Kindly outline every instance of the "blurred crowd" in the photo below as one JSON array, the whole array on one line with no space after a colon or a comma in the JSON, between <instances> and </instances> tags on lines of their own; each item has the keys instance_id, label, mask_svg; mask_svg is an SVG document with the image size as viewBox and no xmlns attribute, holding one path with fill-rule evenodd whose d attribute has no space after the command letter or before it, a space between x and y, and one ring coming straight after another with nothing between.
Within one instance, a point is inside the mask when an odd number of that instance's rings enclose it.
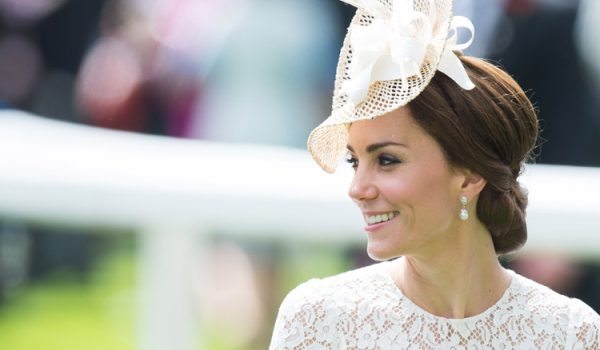
<instances>
[{"instance_id":1,"label":"blurred crowd","mask_svg":"<svg viewBox=\"0 0 600 350\"><path fill-rule=\"evenodd\" d=\"M337 55L345 28L353 13L353 8L339 1L243 0L202 1L182 0L90 0L83 2L71 0L0 0L0 102L2 106L22 109L47 117L111 128L155 134L233 142L251 142L303 147L306 135L328 112ZM600 6L595 0L457 0L455 4L457 14L466 15L475 22L477 40L465 53L498 61L528 90L540 111L545 142L539 161L543 163L583 165L600 165L599 68L600 41L595 37L600 23Z\"/></svg>"},{"instance_id":2,"label":"blurred crowd","mask_svg":"<svg viewBox=\"0 0 600 350\"><path fill-rule=\"evenodd\" d=\"M0 43L0 98L6 103L44 116L105 127L147 133L235 142L254 142L302 146L306 132L319 120L327 104L336 58L336 47L343 31L342 20L336 10L335 2L318 1L234 0L211 1L171 0L138 1L134 0L91 0L83 2L54 0L2 0L0 4L3 13Z\"/></svg>"},{"instance_id":3,"label":"blurred crowd","mask_svg":"<svg viewBox=\"0 0 600 350\"><path fill-rule=\"evenodd\" d=\"M303 147L308 132L328 115L339 47L354 8L335 0L0 0L0 108L22 109L45 117L115 129L170 136L243 143L248 142ZM600 0L455 0L456 12L472 19L476 28L476 40L466 53L493 60L506 68L527 91L539 111L543 129L539 163L600 166L600 38ZM96 239L59 230L33 229L19 224L4 222L0 228L0 289L3 293L55 266L72 265L84 272L93 258ZM580 297L600 311L600 273L596 265L585 265L555 253L541 254L507 262L511 267L568 294ZM252 269L242 251L227 246L222 252L232 264ZM253 300L265 291L249 280L244 280L247 288L258 291ZM234 305L218 299L212 305Z\"/></svg>"}]
</instances>

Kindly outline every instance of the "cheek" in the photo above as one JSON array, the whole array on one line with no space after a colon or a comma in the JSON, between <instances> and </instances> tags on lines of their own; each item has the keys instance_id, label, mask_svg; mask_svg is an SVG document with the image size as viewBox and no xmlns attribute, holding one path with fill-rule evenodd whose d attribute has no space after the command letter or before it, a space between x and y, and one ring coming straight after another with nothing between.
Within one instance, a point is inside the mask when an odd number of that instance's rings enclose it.
<instances>
[{"instance_id":1,"label":"cheek","mask_svg":"<svg viewBox=\"0 0 600 350\"><path fill-rule=\"evenodd\" d=\"M457 207L458 197L455 204L449 190L450 186L447 178L436 176L426 176L421 173L420 176L413 176L409 179L405 178L397 178L392 181L387 181L383 183L381 188L386 194L387 200L394 205L404 213L406 219L412 219L417 221L420 225L429 223L439 225L451 218L453 212Z\"/></svg>"},{"instance_id":2,"label":"cheek","mask_svg":"<svg viewBox=\"0 0 600 350\"><path fill-rule=\"evenodd\" d=\"M424 191L419 195L422 199L421 205L422 212L420 216L427 215L428 219L427 221L436 226L442 228L449 226L454 221L455 217L458 218L459 213L457 205L459 202L458 198L454 198L450 190L450 186L446 178L437 178L432 181L430 181L423 185Z\"/></svg>"},{"instance_id":3,"label":"cheek","mask_svg":"<svg viewBox=\"0 0 600 350\"><path fill-rule=\"evenodd\" d=\"M382 193L385 197L387 201L393 204L400 206L404 206L409 205L415 201L419 195L419 191L417 187L412 182L402 178L390 178L392 179L387 179L380 184L380 189Z\"/></svg>"}]
</instances>

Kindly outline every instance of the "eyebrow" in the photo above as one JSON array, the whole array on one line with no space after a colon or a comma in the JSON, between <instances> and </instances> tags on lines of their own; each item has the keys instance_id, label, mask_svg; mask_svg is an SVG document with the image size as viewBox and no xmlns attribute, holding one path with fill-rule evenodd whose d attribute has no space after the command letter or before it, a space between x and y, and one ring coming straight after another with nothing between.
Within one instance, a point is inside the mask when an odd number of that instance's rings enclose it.
<instances>
[{"instance_id":1,"label":"eyebrow","mask_svg":"<svg viewBox=\"0 0 600 350\"><path fill-rule=\"evenodd\" d=\"M388 146L399 146L407 148L409 148L406 144L390 141L386 141L388 142L375 143L368 146L367 146L366 150L368 153L372 153L381 148ZM351 145L347 145L347 149L352 152L354 152L354 150Z\"/></svg>"}]
</instances>

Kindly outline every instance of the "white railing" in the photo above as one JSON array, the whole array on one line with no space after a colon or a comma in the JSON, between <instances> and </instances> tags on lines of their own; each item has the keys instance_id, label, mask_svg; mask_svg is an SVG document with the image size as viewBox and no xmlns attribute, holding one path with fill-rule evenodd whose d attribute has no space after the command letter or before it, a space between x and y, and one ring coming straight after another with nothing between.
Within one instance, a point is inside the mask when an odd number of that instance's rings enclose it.
<instances>
[{"instance_id":1,"label":"white railing","mask_svg":"<svg viewBox=\"0 0 600 350\"><path fill-rule=\"evenodd\" d=\"M50 120L15 111L1 111L0 119L0 214L6 217L71 225L94 225L135 228L143 237L139 349L192 349L196 340L189 276L194 243L205 234L224 231L242 235L270 237L274 239L330 240L342 243L363 239L361 218L346 194L352 172L347 168L331 176L320 170L305 151L256 145L224 144L120 132ZM529 190L528 224L530 236L526 249L555 249L575 254L599 257L600 248L600 169L537 165L528 167L522 181Z\"/></svg>"}]
</instances>

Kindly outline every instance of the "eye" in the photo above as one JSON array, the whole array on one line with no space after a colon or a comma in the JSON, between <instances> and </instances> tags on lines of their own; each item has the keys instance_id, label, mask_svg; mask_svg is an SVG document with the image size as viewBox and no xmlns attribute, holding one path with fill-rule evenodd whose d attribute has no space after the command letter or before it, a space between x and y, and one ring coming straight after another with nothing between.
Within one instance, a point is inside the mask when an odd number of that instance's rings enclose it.
<instances>
[{"instance_id":1,"label":"eye","mask_svg":"<svg viewBox=\"0 0 600 350\"><path fill-rule=\"evenodd\" d=\"M355 157L351 155L348 155L346 158L346 162L351 165L351 167L355 170L357 169L358 165L358 159Z\"/></svg>"},{"instance_id":2,"label":"eye","mask_svg":"<svg viewBox=\"0 0 600 350\"><path fill-rule=\"evenodd\" d=\"M383 154L378 157L378 159L379 165L384 166L390 166L392 165L401 163L401 161L395 157L389 155Z\"/></svg>"}]
</instances>

